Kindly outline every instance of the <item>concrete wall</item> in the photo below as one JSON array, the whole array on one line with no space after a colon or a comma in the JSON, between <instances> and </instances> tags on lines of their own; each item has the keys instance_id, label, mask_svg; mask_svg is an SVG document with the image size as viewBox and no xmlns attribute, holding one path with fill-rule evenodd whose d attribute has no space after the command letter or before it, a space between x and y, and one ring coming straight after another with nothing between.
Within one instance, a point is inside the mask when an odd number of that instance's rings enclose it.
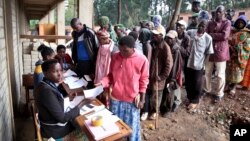
<instances>
[{"instance_id":1,"label":"concrete wall","mask_svg":"<svg viewBox=\"0 0 250 141\"><path fill-rule=\"evenodd\" d=\"M11 92L9 64L8 62L9 58L8 51L7 36L6 32L7 33L5 24L6 18L5 20L6 15L6 11L5 10L7 1L0 0L0 55L0 104L0 140L3 141L9 141L13 140L13 136L15 132L14 129L14 124L13 120L14 116L13 117L12 97ZM11 17L13 16L13 18L17 15L15 14L14 13ZM15 72L13 75L17 76L16 75ZM16 74L19 75L19 73Z\"/></svg>"},{"instance_id":2,"label":"concrete wall","mask_svg":"<svg viewBox=\"0 0 250 141\"><path fill-rule=\"evenodd\" d=\"M20 97L21 89L21 71L20 66L22 66L21 56L20 55L21 49L19 46L19 30L20 28L18 22L19 22L17 13L19 8L17 5L17 1L15 0L6 0L5 3L6 7L4 11L6 19L5 23L6 23L5 27L7 35L7 39L8 53L10 68L11 87L12 95L13 105L15 112L18 111Z\"/></svg>"}]
</instances>

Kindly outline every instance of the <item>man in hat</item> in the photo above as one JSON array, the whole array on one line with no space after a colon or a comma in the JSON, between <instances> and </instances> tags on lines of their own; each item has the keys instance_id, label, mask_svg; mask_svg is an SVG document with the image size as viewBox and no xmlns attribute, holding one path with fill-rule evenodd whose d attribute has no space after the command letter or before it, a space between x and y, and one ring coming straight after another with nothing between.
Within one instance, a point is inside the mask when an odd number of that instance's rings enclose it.
<instances>
[{"instance_id":1,"label":"man in hat","mask_svg":"<svg viewBox=\"0 0 250 141\"><path fill-rule=\"evenodd\" d=\"M177 101L181 99L181 92L180 88L182 85L182 71L183 69L182 58L180 50L181 47L177 44L177 37L178 35L176 31L172 30L170 30L167 34L165 40L170 47L172 56L173 58L173 66L171 70L170 74L166 81L166 88L164 92L164 98L162 102L161 111L163 115L163 117L166 117L170 111L174 112L176 108L181 102L182 101Z\"/></svg>"},{"instance_id":2,"label":"man in hat","mask_svg":"<svg viewBox=\"0 0 250 141\"><path fill-rule=\"evenodd\" d=\"M178 37L176 38L176 42L180 47L180 49L179 49L181 53L183 61L184 73L185 81L186 79L187 74L188 76L186 69L187 71L187 63L190 52L190 38L189 36L185 31L187 25L185 21L183 20L181 20L176 23L176 30L178 34ZM177 105L175 105L173 110L176 110L178 106L179 104L180 106L181 100L182 99L176 99L175 102Z\"/></svg>"},{"instance_id":3,"label":"man in hat","mask_svg":"<svg viewBox=\"0 0 250 141\"><path fill-rule=\"evenodd\" d=\"M151 114L150 119L155 119L156 117L156 108L159 108L160 102L161 104L163 90L165 86L166 79L167 79L170 73L172 67L173 61L170 49L168 45L164 42L165 32L165 30L160 30L163 28L158 28L158 30L153 30L152 33L152 39L151 43L152 49L152 55L150 69L149 85L146 96L146 101L144 111L145 114L143 114L141 119L144 120L147 118L147 114L149 111L149 101L150 99L151 110ZM156 107L156 96L158 93L158 104Z\"/></svg>"}]
</instances>

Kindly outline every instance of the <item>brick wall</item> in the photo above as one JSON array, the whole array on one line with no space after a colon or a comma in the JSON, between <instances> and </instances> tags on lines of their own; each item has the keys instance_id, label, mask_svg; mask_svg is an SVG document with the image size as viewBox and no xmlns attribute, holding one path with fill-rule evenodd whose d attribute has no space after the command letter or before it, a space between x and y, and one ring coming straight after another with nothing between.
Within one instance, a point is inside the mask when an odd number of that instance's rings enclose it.
<instances>
[{"instance_id":1,"label":"brick wall","mask_svg":"<svg viewBox=\"0 0 250 141\"><path fill-rule=\"evenodd\" d=\"M6 36L4 30L5 29L4 24L4 18L3 5L3 1L1 0L0 3L0 55L1 53L0 58L0 140L3 141L9 141L13 140L13 134L14 132L12 126L12 119L13 119L11 103L11 92L9 91L10 89L10 80L8 76L7 55L7 51L5 39Z\"/></svg>"}]
</instances>

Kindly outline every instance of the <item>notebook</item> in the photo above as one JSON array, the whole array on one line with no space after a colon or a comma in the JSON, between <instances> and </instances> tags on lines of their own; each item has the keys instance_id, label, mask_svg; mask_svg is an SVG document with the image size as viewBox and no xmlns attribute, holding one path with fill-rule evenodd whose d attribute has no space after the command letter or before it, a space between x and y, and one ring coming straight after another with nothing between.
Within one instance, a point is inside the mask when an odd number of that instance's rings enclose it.
<instances>
[{"instance_id":1,"label":"notebook","mask_svg":"<svg viewBox=\"0 0 250 141\"><path fill-rule=\"evenodd\" d=\"M92 126L91 124L91 120L85 120L84 123L85 124L87 128L93 136L96 141L101 140L105 138L120 132L119 128L115 123L115 122L107 120L104 119L103 125L101 126Z\"/></svg>"}]
</instances>

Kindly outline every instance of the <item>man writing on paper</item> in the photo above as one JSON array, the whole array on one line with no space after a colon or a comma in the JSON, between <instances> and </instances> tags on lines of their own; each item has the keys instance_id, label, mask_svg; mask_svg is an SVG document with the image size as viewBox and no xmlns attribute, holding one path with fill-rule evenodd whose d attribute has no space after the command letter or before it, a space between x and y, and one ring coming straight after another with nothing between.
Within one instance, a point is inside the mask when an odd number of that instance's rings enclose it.
<instances>
[{"instance_id":1,"label":"man writing on paper","mask_svg":"<svg viewBox=\"0 0 250 141\"><path fill-rule=\"evenodd\" d=\"M147 59L144 55L140 54L134 49L135 41L133 37L129 36L123 36L119 41L119 48L120 52L116 53L112 56L110 69L110 73L106 77L101 80L101 82L96 84L96 86L102 85L105 87L112 85L112 89L110 105L110 110L114 113L133 129L133 131L131 136L129 138L130 141L141 141L140 124L140 111L139 109L143 107L144 101L144 96L149 80L149 64Z\"/></svg>"}]
</instances>

